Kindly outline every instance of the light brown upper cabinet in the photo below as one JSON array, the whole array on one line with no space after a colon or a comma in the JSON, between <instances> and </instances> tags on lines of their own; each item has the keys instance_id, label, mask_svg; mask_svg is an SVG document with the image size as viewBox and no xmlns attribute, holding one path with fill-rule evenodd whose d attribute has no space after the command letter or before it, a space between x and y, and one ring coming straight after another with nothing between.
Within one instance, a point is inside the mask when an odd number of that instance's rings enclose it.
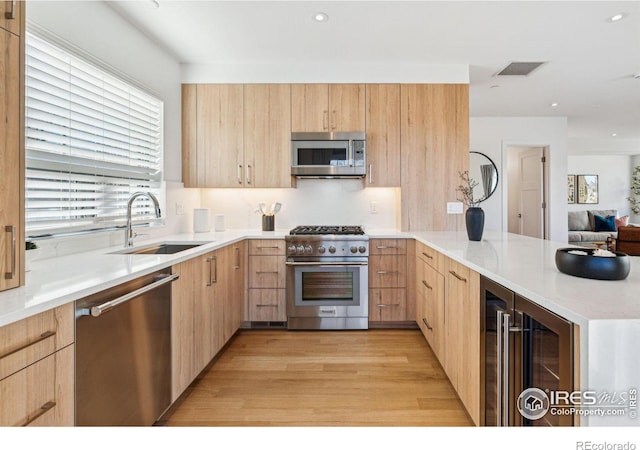
<instances>
[{"instance_id":1,"label":"light brown upper cabinet","mask_svg":"<svg viewBox=\"0 0 640 450\"><path fill-rule=\"evenodd\" d=\"M291 89L289 84L252 84L244 86L244 154L245 176L244 183L245 187L284 188L291 187Z\"/></svg>"},{"instance_id":2,"label":"light brown upper cabinet","mask_svg":"<svg viewBox=\"0 0 640 450\"><path fill-rule=\"evenodd\" d=\"M16 35L23 35L23 28L21 25L22 21L23 1L0 1L0 27Z\"/></svg>"},{"instance_id":3,"label":"light brown upper cabinet","mask_svg":"<svg viewBox=\"0 0 640 450\"><path fill-rule=\"evenodd\" d=\"M2 51L0 58L0 216L0 291L24 284L24 239L23 235L24 223L24 133L23 129L24 105L23 99L24 95L24 73L22 67L24 63L21 59L24 43L20 35L24 21L19 20L20 2L1 2L3 8L2 15L2 26L11 30L0 29L0 47ZM16 19L7 19L4 13L10 11L12 7L16 9Z\"/></svg>"},{"instance_id":4,"label":"light brown upper cabinet","mask_svg":"<svg viewBox=\"0 0 640 450\"><path fill-rule=\"evenodd\" d=\"M400 84L373 84L366 86L366 114L367 176L367 186L374 187L400 187L400 164L401 160L400 133Z\"/></svg>"},{"instance_id":5,"label":"light brown upper cabinet","mask_svg":"<svg viewBox=\"0 0 640 450\"><path fill-rule=\"evenodd\" d=\"M198 85L182 85L182 99L183 181L186 187L243 187L248 171L243 160L243 85L198 84Z\"/></svg>"},{"instance_id":6,"label":"light brown upper cabinet","mask_svg":"<svg viewBox=\"0 0 640 450\"><path fill-rule=\"evenodd\" d=\"M292 84L291 88L292 104L291 131L295 132L308 131L314 132L331 131L361 131L365 129L365 84Z\"/></svg>"},{"instance_id":7,"label":"light brown upper cabinet","mask_svg":"<svg viewBox=\"0 0 640 450\"><path fill-rule=\"evenodd\" d=\"M456 187L460 184L459 171L468 170L469 160L469 90L467 84L402 84L401 89L401 141L402 145L401 164L402 178L401 227L403 231L420 230L457 230L463 227L462 215L447 215L447 202L455 202L457 197Z\"/></svg>"}]
</instances>

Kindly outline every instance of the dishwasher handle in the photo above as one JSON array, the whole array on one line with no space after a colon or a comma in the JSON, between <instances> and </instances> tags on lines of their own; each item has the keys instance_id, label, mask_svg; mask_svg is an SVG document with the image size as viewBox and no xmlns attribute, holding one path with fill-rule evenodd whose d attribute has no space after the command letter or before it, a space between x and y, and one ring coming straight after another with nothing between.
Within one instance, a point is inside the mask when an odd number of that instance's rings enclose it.
<instances>
[{"instance_id":1,"label":"dishwasher handle","mask_svg":"<svg viewBox=\"0 0 640 450\"><path fill-rule=\"evenodd\" d=\"M169 275L159 277L153 282L134 291L99 305L88 308L84 308L79 311L79 316L89 316L98 317L102 314L114 308L143 294L158 288L179 278L179 274L167 274Z\"/></svg>"}]
</instances>

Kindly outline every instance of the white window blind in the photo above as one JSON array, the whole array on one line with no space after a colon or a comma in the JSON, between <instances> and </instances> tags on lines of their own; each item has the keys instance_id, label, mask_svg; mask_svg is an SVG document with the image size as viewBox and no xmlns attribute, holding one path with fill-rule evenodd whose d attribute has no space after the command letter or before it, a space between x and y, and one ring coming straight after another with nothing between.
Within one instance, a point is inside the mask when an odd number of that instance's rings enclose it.
<instances>
[{"instance_id":1,"label":"white window blind","mask_svg":"<svg viewBox=\"0 0 640 450\"><path fill-rule=\"evenodd\" d=\"M34 237L92 230L111 229L125 225L127 200L135 191L150 191L162 200L162 102L134 86L107 73L103 70L32 34L27 34L26 45L25 118L26 166L26 236ZM156 221L153 205L146 197L139 197L133 204L133 224L146 224Z\"/></svg>"}]
</instances>

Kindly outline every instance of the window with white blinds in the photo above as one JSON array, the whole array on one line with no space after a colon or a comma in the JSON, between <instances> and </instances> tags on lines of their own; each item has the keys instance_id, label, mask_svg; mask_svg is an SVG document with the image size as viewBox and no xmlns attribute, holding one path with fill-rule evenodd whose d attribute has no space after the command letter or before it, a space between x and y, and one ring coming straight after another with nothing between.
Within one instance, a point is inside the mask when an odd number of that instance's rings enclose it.
<instances>
[{"instance_id":1,"label":"window with white blinds","mask_svg":"<svg viewBox=\"0 0 640 450\"><path fill-rule=\"evenodd\" d=\"M26 236L34 237L72 233L81 231L110 229L125 226L127 202L132 193L139 191L152 192L160 199L164 198L162 190L162 139L163 105L161 101L90 63L32 34L27 34L26 45L25 118L26 166ZM147 224L157 221L152 202L145 197L140 197L133 202L132 216L135 224Z\"/></svg>"}]
</instances>

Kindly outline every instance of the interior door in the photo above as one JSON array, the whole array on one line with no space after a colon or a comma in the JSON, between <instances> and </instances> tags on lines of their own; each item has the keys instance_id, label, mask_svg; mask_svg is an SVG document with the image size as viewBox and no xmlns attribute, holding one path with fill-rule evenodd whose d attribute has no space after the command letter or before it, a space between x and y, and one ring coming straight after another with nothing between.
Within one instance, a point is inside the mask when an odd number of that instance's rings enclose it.
<instances>
[{"instance_id":1,"label":"interior door","mask_svg":"<svg viewBox=\"0 0 640 450\"><path fill-rule=\"evenodd\" d=\"M542 212L543 196L543 148L531 148L520 153L519 161L521 178L520 189L520 209L521 213L520 222L520 234L538 238L543 238L543 216Z\"/></svg>"}]
</instances>

